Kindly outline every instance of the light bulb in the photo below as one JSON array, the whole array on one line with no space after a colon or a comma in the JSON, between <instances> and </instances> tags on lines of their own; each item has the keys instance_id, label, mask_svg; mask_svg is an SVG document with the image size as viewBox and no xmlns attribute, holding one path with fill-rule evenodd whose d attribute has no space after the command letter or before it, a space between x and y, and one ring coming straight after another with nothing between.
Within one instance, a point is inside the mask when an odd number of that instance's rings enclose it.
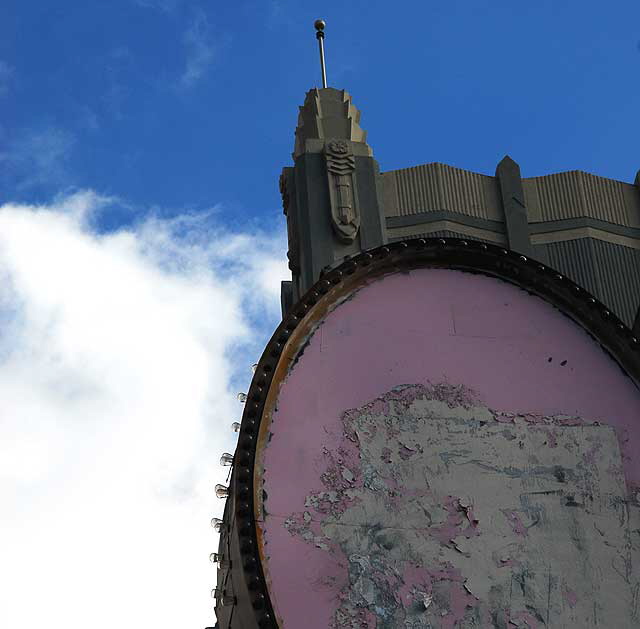
<instances>
[{"instance_id":1,"label":"light bulb","mask_svg":"<svg viewBox=\"0 0 640 629\"><path fill-rule=\"evenodd\" d=\"M258 365L257 363L254 363L251 368L252 373L255 373L257 369Z\"/></svg>"},{"instance_id":2,"label":"light bulb","mask_svg":"<svg viewBox=\"0 0 640 629\"><path fill-rule=\"evenodd\" d=\"M223 466L232 466L233 464L234 459L233 455L230 454L225 452L221 456L220 461L220 465Z\"/></svg>"},{"instance_id":3,"label":"light bulb","mask_svg":"<svg viewBox=\"0 0 640 629\"><path fill-rule=\"evenodd\" d=\"M237 432L236 433L240 431L241 425L239 422L233 422L231 425L233 432Z\"/></svg>"},{"instance_id":4,"label":"light bulb","mask_svg":"<svg viewBox=\"0 0 640 629\"><path fill-rule=\"evenodd\" d=\"M239 402L244 403L246 402L248 398L246 393L241 392L237 394L237 398Z\"/></svg>"},{"instance_id":5,"label":"light bulb","mask_svg":"<svg viewBox=\"0 0 640 629\"><path fill-rule=\"evenodd\" d=\"M219 557L218 553L214 553L216 552L210 554L209 558L212 563L216 563L219 561Z\"/></svg>"},{"instance_id":6,"label":"light bulb","mask_svg":"<svg viewBox=\"0 0 640 629\"><path fill-rule=\"evenodd\" d=\"M221 499L227 498L229 495L229 489L227 486L220 484L216 484L215 489L216 496Z\"/></svg>"},{"instance_id":7,"label":"light bulb","mask_svg":"<svg viewBox=\"0 0 640 629\"><path fill-rule=\"evenodd\" d=\"M211 525L217 532L221 532L223 528L223 520L219 518L215 517L211 519Z\"/></svg>"}]
</instances>

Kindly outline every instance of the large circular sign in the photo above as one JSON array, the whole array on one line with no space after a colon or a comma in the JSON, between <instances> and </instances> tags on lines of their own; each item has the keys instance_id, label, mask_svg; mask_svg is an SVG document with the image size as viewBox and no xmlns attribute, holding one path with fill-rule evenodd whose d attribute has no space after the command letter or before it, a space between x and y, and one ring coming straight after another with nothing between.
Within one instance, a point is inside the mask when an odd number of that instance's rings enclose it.
<instances>
[{"instance_id":1,"label":"large circular sign","mask_svg":"<svg viewBox=\"0 0 640 629\"><path fill-rule=\"evenodd\" d=\"M597 626L605 618L619 628L638 626L640 575L640 391L637 385L637 358L629 332L582 290L527 259L476 243L415 241L362 256L327 278L294 309L293 320L281 327L261 362L264 395L252 409L260 414L252 447L251 530L256 543L244 546L258 557L268 619L283 628L411 628Z\"/></svg>"}]
</instances>

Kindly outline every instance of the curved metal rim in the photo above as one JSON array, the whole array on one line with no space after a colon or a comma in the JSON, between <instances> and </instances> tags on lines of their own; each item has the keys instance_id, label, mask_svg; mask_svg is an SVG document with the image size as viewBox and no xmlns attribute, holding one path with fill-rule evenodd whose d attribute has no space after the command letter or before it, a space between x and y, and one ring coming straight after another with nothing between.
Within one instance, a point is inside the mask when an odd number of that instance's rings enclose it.
<instances>
[{"instance_id":1,"label":"curved metal rim","mask_svg":"<svg viewBox=\"0 0 640 629\"><path fill-rule=\"evenodd\" d=\"M242 567L258 627L278 627L260 558L255 513L253 477L258 435L265 405L276 368L288 339L319 301L331 302L332 297L346 281L356 286L366 279L395 271L429 267L443 267L479 273L505 280L549 302L585 329L613 358L640 389L640 342L628 327L590 293L550 267L512 251L497 246L476 241L451 238L420 238L401 241L357 254L328 272L294 305L273 334L260 360L248 392L248 398L243 415L235 460L231 489L234 493L235 514L240 542Z\"/></svg>"}]
</instances>

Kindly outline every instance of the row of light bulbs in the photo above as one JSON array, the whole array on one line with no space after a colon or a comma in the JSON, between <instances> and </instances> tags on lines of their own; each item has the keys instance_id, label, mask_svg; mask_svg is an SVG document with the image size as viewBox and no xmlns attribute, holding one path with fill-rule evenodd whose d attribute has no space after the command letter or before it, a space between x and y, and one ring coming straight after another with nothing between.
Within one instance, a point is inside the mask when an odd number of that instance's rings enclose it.
<instances>
[{"instance_id":1,"label":"row of light bulbs","mask_svg":"<svg viewBox=\"0 0 640 629\"><path fill-rule=\"evenodd\" d=\"M215 491L217 498L226 499L229 494L229 488L222 484L216 484ZM233 455L227 453L223 453L220 460L220 465L225 466L233 466ZM244 404L248 398L247 394L243 392L238 392L237 397L238 401ZM233 432L238 433L240 430L241 426L240 422L235 421L231 425ZM252 371L254 374L257 367L257 363L252 365Z\"/></svg>"},{"instance_id":2,"label":"row of light bulbs","mask_svg":"<svg viewBox=\"0 0 640 629\"><path fill-rule=\"evenodd\" d=\"M216 587L211 592L211 596L222 604L222 606L235 604L235 597L226 595L220 588ZM209 558L212 563L217 564L220 569L230 569L231 565L230 561L222 558L219 554L214 552L210 554ZM221 499L226 499L229 495L229 487L222 484L216 484L215 489L216 496ZM221 456L220 461L220 465L224 467L231 467L234 461L234 457L231 453L224 452ZM225 526L222 519L215 517L211 519L211 525L217 533L222 533ZM246 393L240 392L237 396L238 401L244 404L248 398ZM240 423L236 421L231 424L233 432L238 433L241 427ZM257 363L252 365L252 373L256 373Z\"/></svg>"},{"instance_id":3,"label":"row of light bulbs","mask_svg":"<svg viewBox=\"0 0 640 629\"><path fill-rule=\"evenodd\" d=\"M220 483L215 485L215 493L217 498L226 499L229 495L229 487ZM234 456L228 452L224 452L221 456L220 461L220 465L224 467L229 467L233 466ZM218 518L213 518L211 522L218 532L220 532L220 526L221 520ZM239 422L234 422L234 427L236 423L239 427ZM236 433L237 430L233 429Z\"/></svg>"}]
</instances>

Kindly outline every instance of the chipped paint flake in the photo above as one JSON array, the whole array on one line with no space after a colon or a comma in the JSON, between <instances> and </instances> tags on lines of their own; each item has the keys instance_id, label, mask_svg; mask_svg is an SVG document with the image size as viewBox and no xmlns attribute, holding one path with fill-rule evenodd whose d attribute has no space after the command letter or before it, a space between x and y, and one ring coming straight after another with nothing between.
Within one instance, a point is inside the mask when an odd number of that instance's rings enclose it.
<instances>
[{"instance_id":1,"label":"chipped paint flake","mask_svg":"<svg viewBox=\"0 0 640 629\"><path fill-rule=\"evenodd\" d=\"M638 510L627 498L617 437L613 429L569 415L544 416L494 411L484 406L469 388L442 383L430 386L410 385L395 388L371 403L345 412L342 418L343 435L337 446L322 449L321 490L308 493L302 509L282 521L289 534L320 550L332 553L344 568L344 579L330 581L337 588L331 628L388 629L399 627L414 629L493 626L530 628L561 626L568 608L573 627L596 627L602 618L617 618L615 627L632 628L638 615L640 529ZM608 597L601 589L602 582L618 596Z\"/></svg>"}]
</instances>

